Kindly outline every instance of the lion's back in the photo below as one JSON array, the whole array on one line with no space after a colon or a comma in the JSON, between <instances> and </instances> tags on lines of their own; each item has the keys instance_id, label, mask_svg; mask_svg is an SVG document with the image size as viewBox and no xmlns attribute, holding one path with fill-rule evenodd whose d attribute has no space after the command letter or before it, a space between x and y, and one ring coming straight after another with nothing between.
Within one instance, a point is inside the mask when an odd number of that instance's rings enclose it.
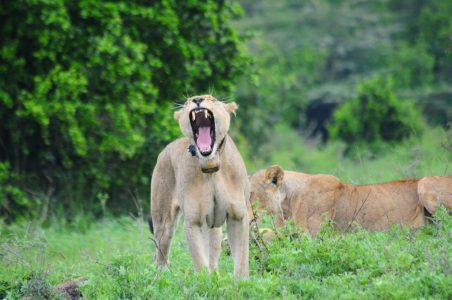
<instances>
[{"instance_id":1,"label":"lion's back","mask_svg":"<svg viewBox=\"0 0 452 300\"><path fill-rule=\"evenodd\" d=\"M406 179L376 184L357 186L348 186L349 191L347 200L349 213L357 220L360 225L367 229L374 230L379 230L389 228L392 224L415 225L423 218L422 212L420 208L417 190L418 179Z\"/></svg>"}]
</instances>

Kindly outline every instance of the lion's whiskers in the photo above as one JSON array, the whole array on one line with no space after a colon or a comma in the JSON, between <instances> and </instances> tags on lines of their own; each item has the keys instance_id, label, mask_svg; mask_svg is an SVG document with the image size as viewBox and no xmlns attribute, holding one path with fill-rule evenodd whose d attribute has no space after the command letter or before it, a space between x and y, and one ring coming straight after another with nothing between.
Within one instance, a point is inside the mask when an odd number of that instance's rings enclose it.
<instances>
[{"instance_id":1,"label":"lion's whiskers","mask_svg":"<svg viewBox=\"0 0 452 300\"><path fill-rule=\"evenodd\" d=\"M186 104L174 102L172 103L173 105L172 109L175 110L177 110L183 108L185 105Z\"/></svg>"},{"instance_id":2,"label":"lion's whiskers","mask_svg":"<svg viewBox=\"0 0 452 300\"><path fill-rule=\"evenodd\" d=\"M220 99L218 100L221 101L225 103L229 103L235 101L236 96L226 96L228 97L224 97Z\"/></svg>"}]
</instances>

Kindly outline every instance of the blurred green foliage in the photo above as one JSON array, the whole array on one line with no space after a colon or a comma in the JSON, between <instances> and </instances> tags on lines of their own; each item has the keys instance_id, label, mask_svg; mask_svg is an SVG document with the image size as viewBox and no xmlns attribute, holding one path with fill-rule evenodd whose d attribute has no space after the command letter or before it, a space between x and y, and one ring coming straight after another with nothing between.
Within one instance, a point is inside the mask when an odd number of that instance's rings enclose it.
<instances>
[{"instance_id":1,"label":"blurred green foliage","mask_svg":"<svg viewBox=\"0 0 452 300\"><path fill-rule=\"evenodd\" d=\"M415 106L413 102L399 100L394 94L392 80L379 77L375 77L364 82L358 86L358 93L357 97L345 103L334 113L333 122L329 129L333 138L339 138L345 141L348 146L348 150L359 144L377 147L383 142L399 142L413 134L418 134L423 126L423 122L419 109Z\"/></svg>"},{"instance_id":2,"label":"blurred green foliage","mask_svg":"<svg viewBox=\"0 0 452 300\"><path fill-rule=\"evenodd\" d=\"M435 60L433 56L428 52L426 44L418 43L413 46L405 43L401 43L398 49L393 55L388 58L388 63L390 66L391 73L394 83L393 90L395 86L399 89L414 89L421 88L432 85L434 81L434 68Z\"/></svg>"},{"instance_id":3,"label":"blurred green foliage","mask_svg":"<svg viewBox=\"0 0 452 300\"><path fill-rule=\"evenodd\" d=\"M237 97L247 109L241 123L240 130L261 156L265 156L267 150L260 146L274 136L274 127L285 123L305 137L320 136L325 142L331 133L326 128L336 108L356 98L359 91L356 87L368 79L378 76L394 78L392 90L396 97L413 102L421 109L430 124L444 126L452 119L452 17L452 1L433 0L337 1L273 1L269 0L255 1L241 0L246 15L236 23L239 31L248 33L247 45L256 66L252 77L241 82L237 89ZM409 106L401 105L401 110ZM239 117L244 115L240 110Z\"/></svg>"},{"instance_id":4,"label":"blurred green foliage","mask_svg":"<svg viewBox=\"0 0 452 300\"><path fill-rule=\"evenodd\" d=\"M25 216L25 217L30 215L29 213L33 208L33 203L28 197L24 191L17 187L18 183L18 176L12 171L8 162L0 162L0 215Z\"/></svg>"},{"instance_id":5,"label":"blurred green foliage","mask_svg":"<svg viewBox=\"0 0 452 300\"><path fill-rule=\"evenodd\" d=\"M182 1L166 0L150 2L134 1L118 1L112 2L89 0L67 1L19 0L2 2L0 6L1 32L2 41L0 51L0 163L18 179L15 186L21 190L38 190L54 184L58 193L51 198L67 209L74 205L83 209L100 208L99 203L93 201L98 192L109 193L109 207L135 206L128 192L147 187L151 170L157 154L165 144L180 133L172 118L173 103L184 101L184 95L206 92L214 88L216 93L227 92L233 85L233 80L246 69L247 59L242 53L236 31L230 25L230 19L240 13L240 6L222 1ZM9 197L9 201L15 201L19 208L19 197ZM3 186L1 204L5 204ZM5 210L9 216L19 213Z\"/></svg>"}]
</instances>

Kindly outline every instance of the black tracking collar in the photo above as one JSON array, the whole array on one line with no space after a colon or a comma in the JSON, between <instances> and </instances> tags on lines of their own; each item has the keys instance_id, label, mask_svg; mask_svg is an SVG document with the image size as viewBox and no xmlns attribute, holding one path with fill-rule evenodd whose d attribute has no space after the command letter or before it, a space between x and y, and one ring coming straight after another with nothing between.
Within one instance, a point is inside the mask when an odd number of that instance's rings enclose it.
<instances>
[{"instance_id":1,"label":"black tracking collar","mask_svg":"<svg viewBox=\"0 0 452 300\"><path fill-rule=\"evenodd\" d=\"M188 151L192 156L196 156L196 149L194 145L190 144L188 147Z\"/></svg>"}]
</instances>

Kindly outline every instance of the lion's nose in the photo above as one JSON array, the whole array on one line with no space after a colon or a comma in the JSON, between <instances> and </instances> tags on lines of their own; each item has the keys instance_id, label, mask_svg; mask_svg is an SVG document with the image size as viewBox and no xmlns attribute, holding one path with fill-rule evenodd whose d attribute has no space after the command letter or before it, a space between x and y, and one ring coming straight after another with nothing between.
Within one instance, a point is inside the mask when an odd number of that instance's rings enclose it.
<instances>
[{"instance_id":1,"label":"lion's nose","mask_svg":"<svg viewBox=\"0 0 452 300\"><path fill-rule=\"evenodd\" d=\"M193 99L193 102L199 107L201 103L204 99L202 97L198 97L198 98Z\"/></svg>"}]
</instances>

